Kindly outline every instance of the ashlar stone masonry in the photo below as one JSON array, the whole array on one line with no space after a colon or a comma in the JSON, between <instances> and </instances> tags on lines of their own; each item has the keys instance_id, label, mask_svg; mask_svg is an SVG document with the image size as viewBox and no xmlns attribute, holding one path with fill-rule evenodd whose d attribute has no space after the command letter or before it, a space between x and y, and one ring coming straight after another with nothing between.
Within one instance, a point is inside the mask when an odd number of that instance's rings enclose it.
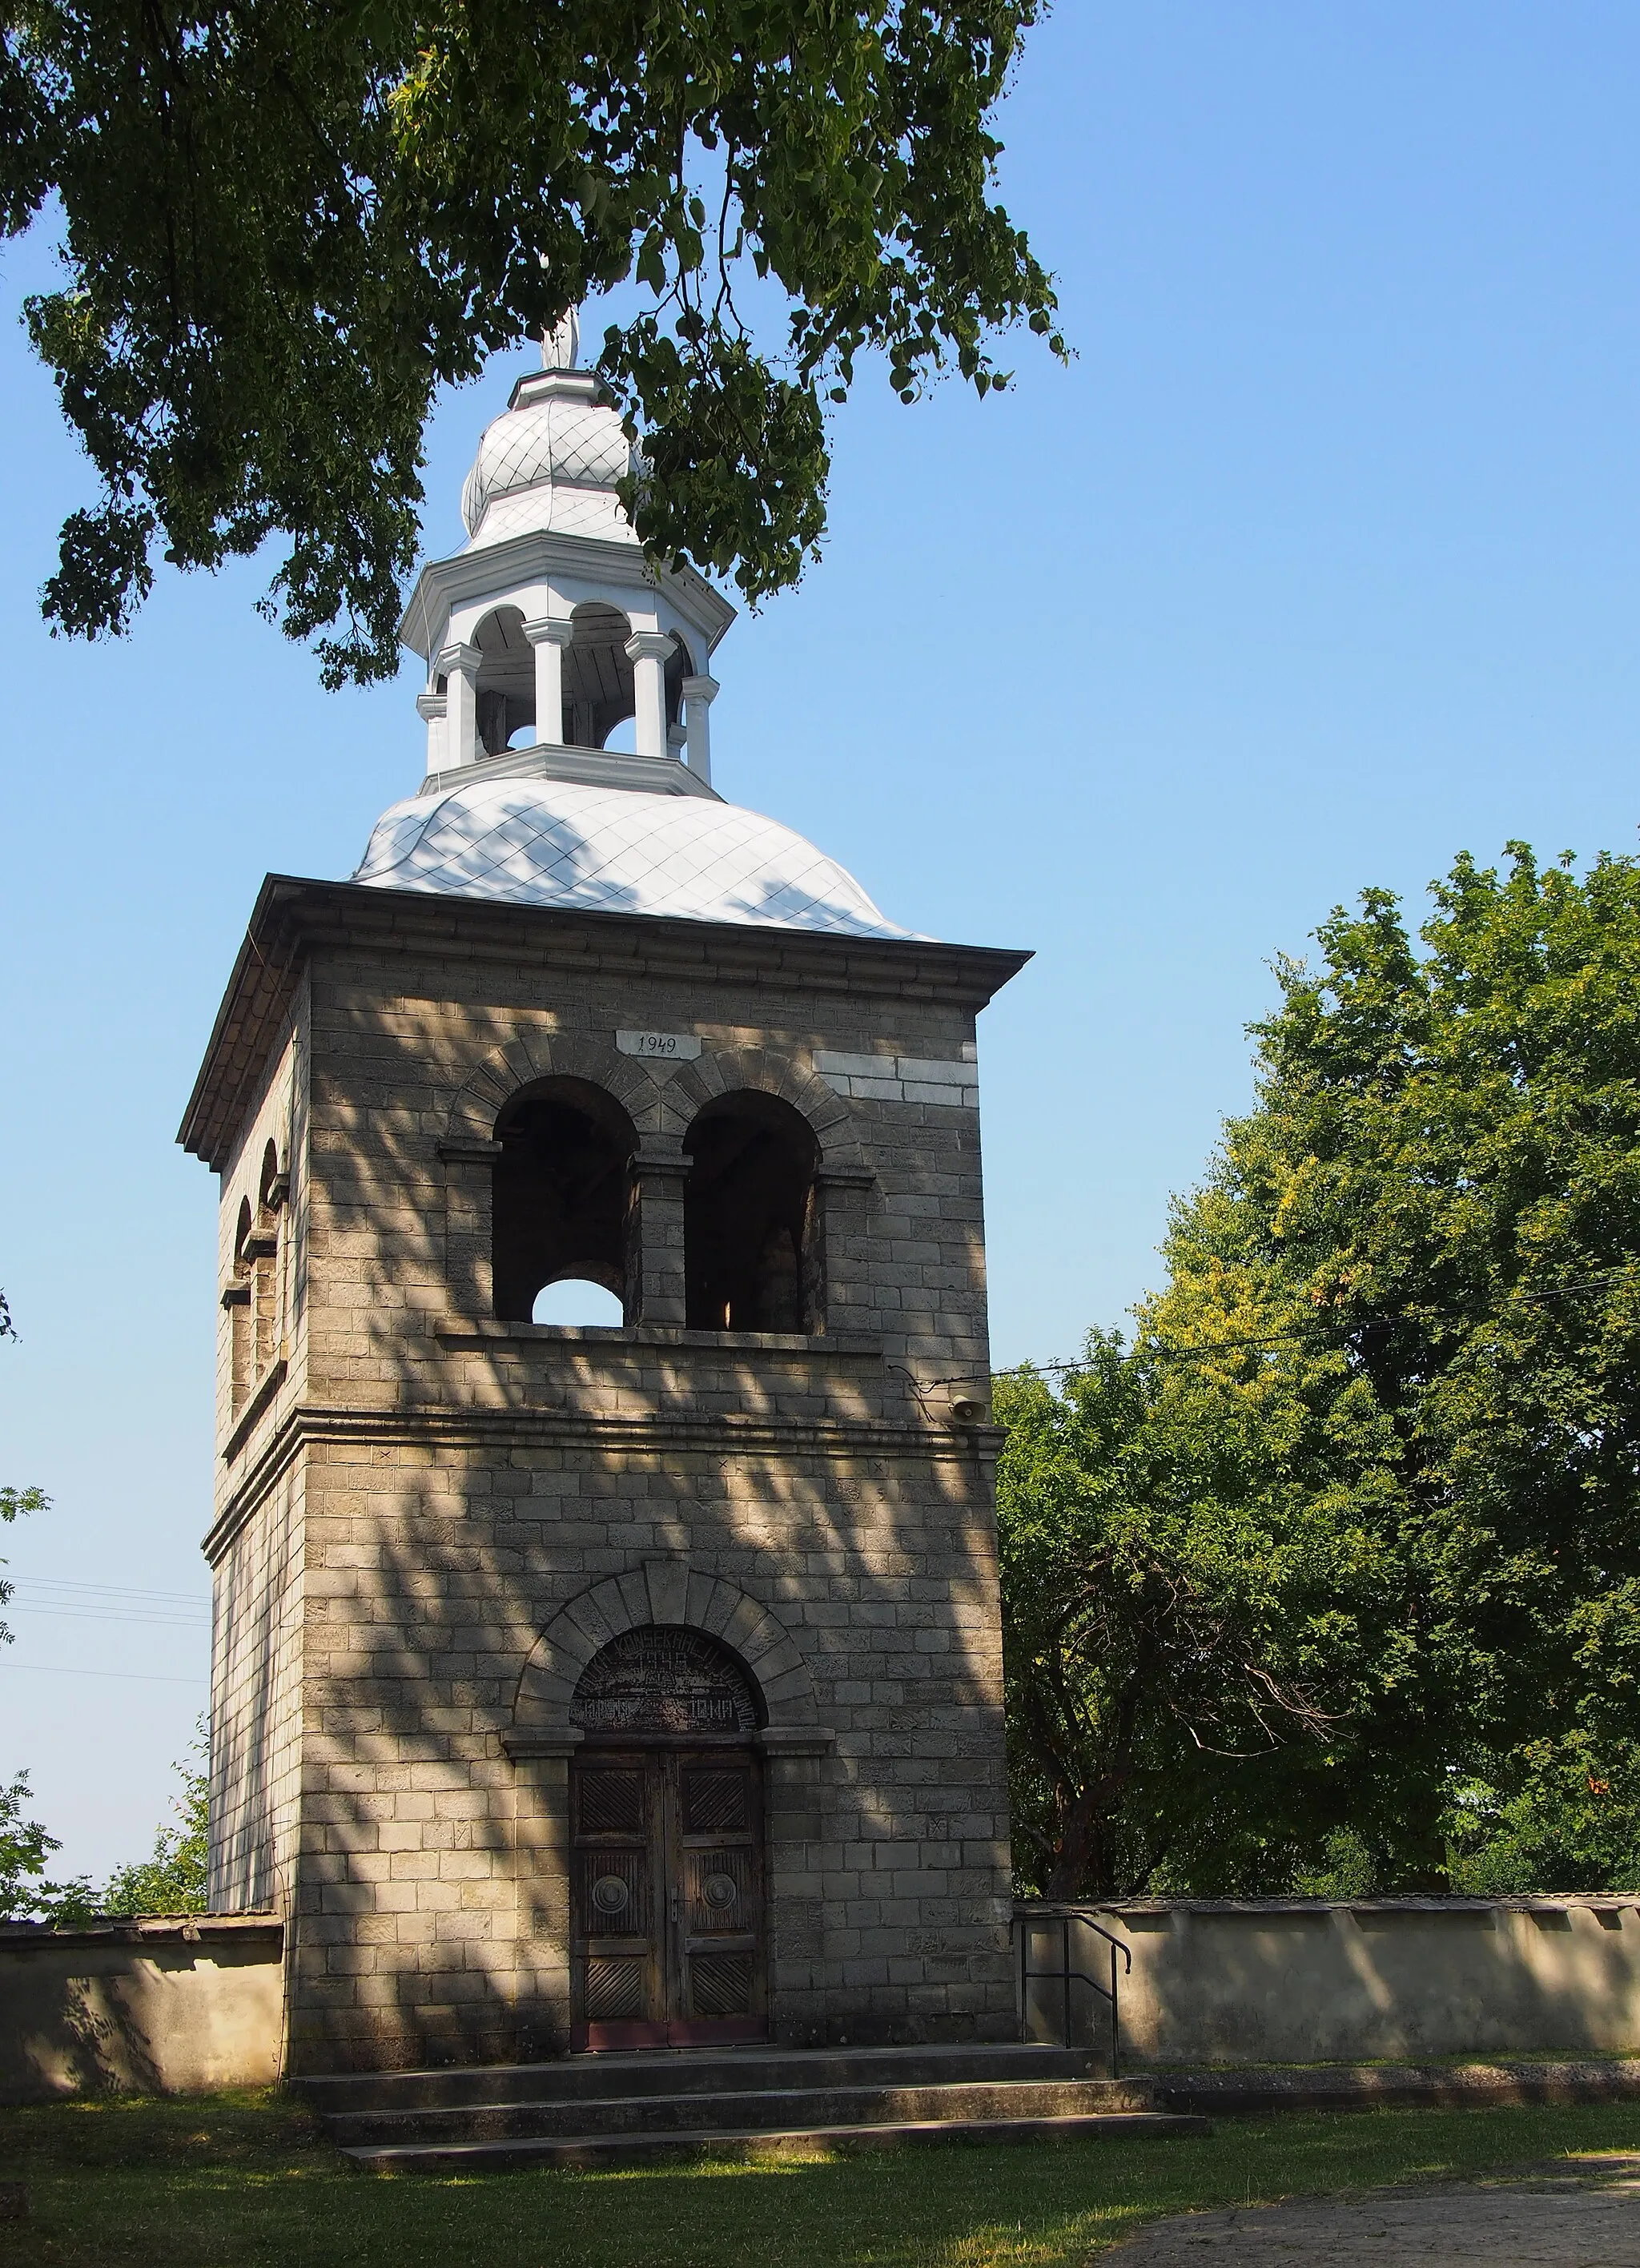
<instances>
[{"instance_id":1,"label":"ashlar stone masonry","mask_svg":"<svg viewBox=\"0 0 1640 2268\"><path fill-rule=\"evenodd\" d=\"M185 1142L221 1173L222 1280L213 1714L213 1908L278 1907L287 1920L290 2066L301 2072L553 2053L587 2036L587 1962L574 1944L571 1772L590 1736L575 1719L577 1683L611 1643L640 1628L705 1633L744 1674L759 1721L746 1744L761 1771L761 1932L738 1948L757 1972L736 2019L791 2043L1009 2036L1015 2027L990 1429L973 1418L989 1373L974 1016L1021 957L895 939L833 938L627 916L463 903L362 887L271 879L261 894L183 1130ZM518 1098L605 1095L629 1130L625 1325L559 1329L496 1316L494 1193L504 1160L496 1131ZM753 1095L788 1108L813 1136L809 1309L796 1330L691 1327L687 1241L691 1130L726 1098ZM634 1027L700 1043L681 1056L630 1054L616 1042Z\"/></svg>"}]
</instances>

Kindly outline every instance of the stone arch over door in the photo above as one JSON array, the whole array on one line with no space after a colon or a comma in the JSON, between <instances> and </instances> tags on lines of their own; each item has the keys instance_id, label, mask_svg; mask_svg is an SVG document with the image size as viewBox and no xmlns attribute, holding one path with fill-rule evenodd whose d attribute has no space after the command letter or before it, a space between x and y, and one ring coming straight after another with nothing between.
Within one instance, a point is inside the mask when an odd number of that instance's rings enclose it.
<instances>
[{"instance_id":1,"label":"stone arch over door","mask_svg":"<svg viewBox=\"0 0 1640 2268\"><path fill-rule=\"evenodd\" d=\"M515 1755L568 1754L581 1740L570 1713L577 1683L588 1663L611 1640L636 1627L655 1625L691 1628L717 1638L749 1671L767 1715L757 1742L776 1754L814 1753L831 1747L833 1735L819 1726L811 1675L799 1647L771 1609L726 1580L693 1568L685 1558L651 1559L630 1573L606 1578L570 1601L549 1623L528 1656L519 1679L505 1746Z\"/></svg>"}]
</instances>

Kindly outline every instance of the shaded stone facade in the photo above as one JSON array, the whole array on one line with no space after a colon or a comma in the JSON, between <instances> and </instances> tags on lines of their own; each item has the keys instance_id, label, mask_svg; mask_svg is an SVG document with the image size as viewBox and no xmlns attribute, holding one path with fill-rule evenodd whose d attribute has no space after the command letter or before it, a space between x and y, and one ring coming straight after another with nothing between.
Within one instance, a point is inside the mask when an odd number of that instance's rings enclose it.
<instances>
[{"instance_id":1,"label":"shaded stone facade","mask_svg":"<svg viewBox=\"0 0 1640 2268\"><path fill-rule=\"evenodd\" d=\"M213 1908L276 1907L286 1922L290 2069L299 2072L555 2053L571 2042L569 1783L580 1742L576 1685L601 1647L643 1627L702 1631L731 1652L757 1698L766 1846L768 2030L791 2043L1007 2037L1015 2023L988 1366L974 1015L1023 956L925 943L503 905L272 877L262 891L181 1135L221 1174L222 1289L213 1709ZM526 1092L607 1096L631 1127L623 1328L577 1329L496 1319L493 1194L505 1114ZM788 1105L813 1138L800 1332L691 1328L685 1236L690 1127L724 1096ZM633 1052L635 1031L687 1042L669 1057Z\"/></svg>"}]
</instances>

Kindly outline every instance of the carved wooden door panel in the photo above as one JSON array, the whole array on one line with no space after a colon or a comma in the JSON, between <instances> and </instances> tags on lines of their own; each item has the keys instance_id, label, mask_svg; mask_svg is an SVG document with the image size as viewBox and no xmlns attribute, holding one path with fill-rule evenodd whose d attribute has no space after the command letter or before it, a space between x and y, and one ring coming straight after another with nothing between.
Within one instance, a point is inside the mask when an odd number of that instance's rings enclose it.
<instances>
[{"instance_id":1,"label":"carved wooden door panel","mask_svg":"<svg viewBox=\"0 0 1640 2268\"><path fill-rule=\"evenodd\" d=\"M665 1932L659 1779L652 1756L635 1753L578 1760L571 1772L571 1966L573 2044L583 2047L637 2046L664 2043L666 2017Z\"/></svg>"},{"instance_id":2,"label":"carved wooden door panel","mask_svg":"<svg viewBox=\"0 0 1640 2268\"><path fill-rule=\"evenodd\" d=\"M658 1748L646 1751L597 1752L577 1757L572 1768L571 1926L572 2044L592 2050L725 2043L763 2037L767 2024L765 1914L760 1757L753 1751L723 1747L696 1753Z\"/></svg>"},{"instance_id":3,"label":"carved wooden door panel","mask_svg":"<svg viewBox=\"0 0 1640 2268\"><path fill-rule=\"evenodd\" d=\"M669 2037L674 2045L759 2038L766 2032L766 1974L760 1760L754 1752L717 1749L698 1755L680 1754L670 1760L668 1825L676 1834L668 1853L673 1947Z\"/></svg>"}]
</instances>

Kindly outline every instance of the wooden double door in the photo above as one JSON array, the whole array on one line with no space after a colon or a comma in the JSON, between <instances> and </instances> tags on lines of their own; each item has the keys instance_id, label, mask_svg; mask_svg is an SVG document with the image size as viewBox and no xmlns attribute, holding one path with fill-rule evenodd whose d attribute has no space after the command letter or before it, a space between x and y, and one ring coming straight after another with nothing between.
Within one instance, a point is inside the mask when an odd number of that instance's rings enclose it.
<instances>
[{"instance_id":1,"label":"wooden double door","mask_svg":"<svg viewBox=\"0 0 1640 2268\"><path fill-rule=\"evenodd\" d=\"M696 1746L678 1742L631 1748L588 1744L570 1765L572 2044L585 2050L690 2045L761 2038L767 2027L767 1960L761 1757L739 1743Z\"/></svg>"}]
</instances>

